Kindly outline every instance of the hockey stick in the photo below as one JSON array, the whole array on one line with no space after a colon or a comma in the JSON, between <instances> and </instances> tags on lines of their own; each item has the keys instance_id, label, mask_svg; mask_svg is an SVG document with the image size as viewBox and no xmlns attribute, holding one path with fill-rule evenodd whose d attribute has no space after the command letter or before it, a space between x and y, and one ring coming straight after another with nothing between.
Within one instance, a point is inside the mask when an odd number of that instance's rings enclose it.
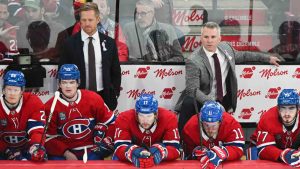
<instances>
[{"instance_id":1,"label":"hockey stick","mask_svg":"<svg viewBox=\"0 0 300 169\"><path fill-rule=\"evenodd\" d=\"M199 131L200 137L199 135L201 150L202 148L202 127L201 120L201 116L200 112L201 113L198 109L197 101L196 100L196 96L197 88L195 88L194 93L194 104L195 112L197 113L198 121Z\"/></svg>"},{"instance_id":2,"label":"hockey stick","mask_svg":"<svg viewBox=\"0 0 300 169\"><path fill-rule=\"evenodd\" d=\"M88 159L87 149L86 145L84 148L83 161L85 163L86 163Z\"/></svg>"},{"instance_id":3,"label":"hockey stick","mask_svg":"<svg viewBox=\"0 0 300 169\"><path fill-rule=\"evenodd\" d=\"M51 106L49 115L45 125L43 134L41 138L40 145L39 143L39 148L41 148L43 141L46 135L46 133L48 129L48 127L50 123L51 119L53 115L54 109L55 107L60 94L60 93L61 92L57 91L56 90L55 95Z\"/></svg>"}]
</instances>

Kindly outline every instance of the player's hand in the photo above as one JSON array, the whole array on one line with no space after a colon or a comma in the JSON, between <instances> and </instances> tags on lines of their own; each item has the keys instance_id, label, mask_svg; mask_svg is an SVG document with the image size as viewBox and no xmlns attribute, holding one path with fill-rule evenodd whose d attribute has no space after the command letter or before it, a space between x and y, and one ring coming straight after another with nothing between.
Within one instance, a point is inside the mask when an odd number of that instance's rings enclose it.
<instances>
[{"instance_id":1,"label":"player's hand","mask_svg":"<svg viewBox=\"0 0 300 169\"><path fill-rule=\"evenodd\" d=\"M278 67L279 65L280 59L278 59L278 58L274 56L270 56L269 63L274 65Z\"/></svg>"},{"instance_id":2,"label":"player's hand","mask_svg":"<svg viewBox=\"0 0 300 169\"><path fill-rule=\"evenodd\" d=\"M96 153L100 155L102 157L106 157L113 153L114 149L114 147L112 139L109 137L103 138L101 142L96 144L91 150Z\"/></svg>"},{"instance_id":3,"label":"player's hand","mask_svg":"<svg viewBox=\"0 0 300 169\"><path fill-rule=\"evenodd\" d=\"M209 150L205 147L203 146L198 146L194 148L192 154L192 158L194 159L198 159L199 160L204 156L207 154L205 153Z\"/></svg>"},{"instance_id":4,"label":"player's hand","mask_svg":"<svg viewBox=\"0 0 300 169\"><path fill-rule=\"evenodd\" d=\"M94 128L94 143L96 144L100 144L102 140L103 139L104 139L106 133L108 129L108 128L105 124L99 123L97 123Z\"/></svg>"},{"instance_id":5,"label":"player's hand","mask_svg":"<svg viewBox=\"0 0 300 169\"><path fill-rule=\"evenodd\" d=\"M33 161L39 162L46 161L48 160L46 152L46 148L45 150L44 146L40 146L39 144L33 144L29 149L28 153L30 154L30 159Z\"/></svg>"},{"instance_id":6,"label":"player's hand","mask_svg":"<svg viewBox=\"0 0 300 169\"><path fill-rule=\"evenodd\" d=\"M15 35L11 35L10 33L11 31L15 31L20 28L18 27L20 26L12 26L10 27L5 29L3 28L4 27L0 28L0 36L4 38L14 38Z\"/></svg>"},{"instance_id":7,"label":"player's hand","mask_svg":"<svg viewBox=\"0 0 300 169\"><path fill-rule=\"evenodd\" d=\"M288 148L284 150L283 150L280 156L281 160L285 163L293 167L300 167L300 159L298 155L300 151L300 150L290 149L292 148Z\"/></svg>"},{"instance_id":8,"label":"player's hand","mask_svg":"<svg viewBox=\"0 0 300 169\"><path fill-rule=\"evenodd\" d=\"M22 154L20 150L18 150L7 148L4 153L7 160L21 160L23 159Z\"/></svg>"},{"instance_id":9,"label":"player's hand","mask_svg":"<svg viewBox=\"0 0 300 169\"><path fill-rule=\"evenodd\" d=\"M134 164L134 166L142 168L146 168L154 166L154 164L153 155L152 157L150 152L149 152L144 148L140 147L136 145L128 145L128 146L125 152L125 157L126 155L127 160Z\"/></svg>"},{"instance_id":10,"label":"player's hand","mask_svg":"<svg viewBox=\"0 0 300 169\"><path fill-rule=\"evenodd\" d=\"M77 156L75 154L68 150L67 149L64 153L64 155L63 155L66 159L67 160L78 160Z\"/></svg>"},{"instance_id":11,"label":"player's hand","mask_svg":"<svg viewBox=\"0 0 300 169\"><path fill-rule=\"evenodd\" d=\"M153 144L150 148L149 150L152 155L154 158L154 162L157 166L163 159L167 158L168 154L168 153L167 149L165 145L161 143L162 144Z\"/></svg>"},{"instance_id":12,"label":"player's hand","mask_svg":"<svg viewBox=\"0 0 300 169\"><path fill-rule=\"evenodd\" d=\"M214 168L218 167L221 163L222 162L227 159L228 155L228 153L225 147L221 146L215 146L210 149L210 150L206 152L206 156L207 156L209 160L209 164L207 164L211 167L212 165Z\"/></svg>"}]
</instances>

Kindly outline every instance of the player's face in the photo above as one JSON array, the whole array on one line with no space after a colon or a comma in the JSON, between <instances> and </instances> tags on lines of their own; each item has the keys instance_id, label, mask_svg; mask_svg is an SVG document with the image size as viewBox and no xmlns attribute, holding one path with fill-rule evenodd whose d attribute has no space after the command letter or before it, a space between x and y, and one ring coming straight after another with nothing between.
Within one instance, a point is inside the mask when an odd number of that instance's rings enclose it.
<instances>
[{"instance_id":1,"label":"player's face","mask_svg":"<svg viewBox=\"0 0 300 169\"><path fill-rule=\"evenodd\" d=\"M202 122L203 126L204 129L208 136L211 137L215 138L217 136L220 124L220 122Z\"/></svg>"},{"instance_id":2,"label":"player's face","mask_svg":"<svg viewBox=\"0 0 300 169\"><path fill-rule=\"evenodd\" d=\"M96 14L94 10L90 10L88 11L82 11L80 14L80 21L81 27L85 33L86 33L90 36L92 36L97 30L97 25L100 21L100 17L98 16L96 16Z\"/></svg>"},{"instance_id":3,"label":"player's face","mask_svg":"<svg viewBox=\"0 0 300 169\"><path fill-rule=\"evenodd\" d=\"M284 106L279 106L279 113L282 120L284 124L289 126L290 124L291 126L298 112L297 106L295 105L286 105Z\"/></svg>"},{"instance_id":4,"label":"player's face","mask_svg":"<svg viewBox=\"0 0 300 169\"><path fill-rule=\"evenodd\" d=\"M217 29L218 28L213 28L213 29L205 27L204 27L202 31L201 37L200 39L202 44L204 48L210 52L215 52L217 48L217 46L221 40L221 37Z\"/></svg>"},{"instance_id":5,"label":"player's face","mask_svg":"<svg viewBox=\"0 0 300 169\"><path fill-rule=\"evenodd\" d=\"M110 9L106 1L108 0L95 0L92 2L95 2L98 6L100 13L100 17L101 21L107 18L110 12Z\"/></svg>"},{"instance_id":6,"label":"player's face","mask_svg":"<svg viewBox=\"0 0 300 169\"><path fill-rule=\"evenodd\" d=\"M79 84L78 83L76 80L61 80L59 84L59 88L60 87L63 94L64 95L68 98L72 98L76 95Z\"/></svg>"},{"instance_id":7,"label":"player's face","mask_svg":"<svg viewBox=\"0 0 300 169\"><path fill-rule=\"evenodd\" d=\"M1 4L0 5L0 27L2 27L3 26L5 22L8 17L9 13L8 12L7 5Z\"/></svg>"},{"instance_id":8,"label":"player's face","mask_svg":"<svg viewBox=\"0 0 300 169\"><path fill-rule=\"evenodd\" d=\"M27 18L29 21L33 21L41 19L42 13L41 15L41 11L40 7L39 9L35 8L27 7L25 8L26 12L25 13Z\"/></svg>"},{"instance_id":9,"label":"player's face","mask_svg":"<svg viewBox=\"0 0 300 169\"><path fill-rule=\"evenodd\" d=\"M145 28L151 25L153 21L154 17L154 10L150 7L142 5L137 5L136 8L136 20L138 24L141 28Z\"/></svg>"},{"instance_id":10,"label":"player's face","mask_svg":"<svg viewBox=\"0 0 300 169\"><path fill-rule=\"evenodd\" d=\"M4 91L3 89L3 93L5 96L5 100L10 104L17 104L21 98L22 96L22 94L23 92L21 87L13 86L5 86Z\"/></svg>"},{"instance_id":11,"label":"player's face","mask_svg":"<svg viewBox=\"0 0 300 169\"><path fill-rule=\"evenodd\" d=\"M156 115L153 113L148 114L138 113L138 121L141 127L145 129L149 129L153 123L154 123L156 119Z\"/></svg>"}]
</instances>

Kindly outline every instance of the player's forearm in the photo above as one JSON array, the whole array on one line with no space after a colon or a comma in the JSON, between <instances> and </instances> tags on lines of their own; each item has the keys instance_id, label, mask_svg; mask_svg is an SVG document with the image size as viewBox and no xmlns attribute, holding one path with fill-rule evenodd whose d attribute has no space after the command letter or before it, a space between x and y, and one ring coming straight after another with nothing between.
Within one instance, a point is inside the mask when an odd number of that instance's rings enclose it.
<instances>
[{"instance_id":1,"label":"player's forearm","mask_svg":"<svg viewBox=\"0 0 300 169\"><path fill-rule=\"evenodd\" d=\"M116 157L117 155L118 160L122 161L126 162L124 161L128 161L126 158L125 153L125 149L126 151L127 146L121 146L117 148L115 152Z\"/></svg>"},{"instance_id":2,"label":"player's forearm","mask_svg":"<svg viewBox=\"0 0 300 169\"><path fill-rule=\"evenodd\" d=\"M233 160L239 160L243 155L243 150L240 148L236 146L225 146L226 150L227 148L228 154L228 158L226 160L230 161Z\"/></svg>"},{"instance_id":3,"label":"player's forearm","mask_svg":"<svg viewBox=\"0 0 300 169\"><path fill-rule=\"evenodd\" d=\"M259 152L259 158L263 160L265 160L278 161L278 157L279 158L282 151L284 151L280 149L273 145L269 146L267 146Z\"/></svg>"},{"instance_id":4,"label":"player's forearm","mask_svg":"<svg viewBox=\"0 0 300 169\"><path fill-rule=\"evenodd\" d=\"M168 161L175 160L180 157L180 151L176 148L172 146L166 146L166 147L168 151L168 155L166 159L164 160Z\"/></svg>"}]
</instances>

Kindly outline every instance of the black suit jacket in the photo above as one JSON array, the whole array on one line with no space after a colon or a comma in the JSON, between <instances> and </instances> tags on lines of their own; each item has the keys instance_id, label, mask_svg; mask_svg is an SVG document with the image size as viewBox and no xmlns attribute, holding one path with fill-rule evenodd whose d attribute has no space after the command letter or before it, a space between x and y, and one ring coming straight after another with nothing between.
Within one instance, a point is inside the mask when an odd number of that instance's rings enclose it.
<instances>
[{"instance_id":1,"label":"black suit jacket","mask_svg":"<svg viewBox=\"0 0 300 169\"><path fill-rule=\"evenodd\" d=\"M121 76L121 70L119 61L118 56L117 48L114 40L111 38L99 32L101 53L102 53L102 67L103 85L104 89L101 95L108 106L111 110L115 109L117 105L117 98L120 94ZM85 66L83 48L84 43L81 39L81 31L68 38L61 49L60 63L59 66L63 64L76 64L80 70L81 78L81 82L79 88L86 88L86 70L89 70ZM102 46L105 45L106 51Z\"/></svg>"}]
</instances>

